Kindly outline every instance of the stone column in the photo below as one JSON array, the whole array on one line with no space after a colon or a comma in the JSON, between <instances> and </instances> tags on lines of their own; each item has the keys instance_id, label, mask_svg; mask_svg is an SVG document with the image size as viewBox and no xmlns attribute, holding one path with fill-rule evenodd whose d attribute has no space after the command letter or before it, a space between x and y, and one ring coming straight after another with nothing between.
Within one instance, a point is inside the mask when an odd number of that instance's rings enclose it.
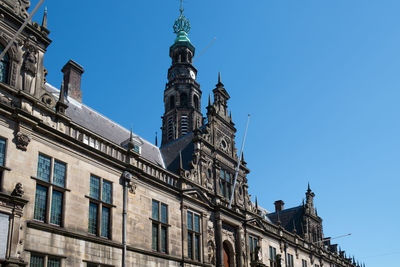
<instances>
[{"instance_id":1,"label":"stone column","mask_svg":"<svg viewBox=\"0 0 400 267\"><path fill-rule=\"evenodd\" d=\"M216 216L217 229L216 230L216 236L217 260L217 266L224 267L223 262L223 253L222 234L222 221L220 215L220 213L217 213Z\"/></svg>"},{"instance_id":2,"label":"stone column","mask_svg":"<svg viewBox=\"0 0 400 267\"><path fill-rule=\"evenodd\" d=\"M240 226L237 230L237 237L238 235L237 241L237 245L238 249L237 250L238 264L239 266L237 267L241 267L245 265L243 264L245 260L243 256L243 251L245 248L245 242L244 231L242 227Z\"/></svg>"}]
</instances>

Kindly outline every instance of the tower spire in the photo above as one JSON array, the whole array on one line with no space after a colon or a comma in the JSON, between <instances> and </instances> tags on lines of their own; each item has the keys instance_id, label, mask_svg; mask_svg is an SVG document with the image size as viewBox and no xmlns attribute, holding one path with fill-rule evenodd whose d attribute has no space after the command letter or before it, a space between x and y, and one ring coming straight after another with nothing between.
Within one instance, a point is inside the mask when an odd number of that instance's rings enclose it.
<instances>
[{"instance_id":1,"label":"tower spire","mask_svg":"<svg viewBox=\"0 0 400 267\"><path fill-rule=\"evenodd\" d=\"M183 7L183 0L181 0L180 3L180 10L182 16L184 10Z\"/></svg>"},{"instance_id":2,"label":"tower spire","mask_svg":"<svg viewBox=\"0 0 400 267\"><path fill-rule=\"evenodd\" d=\"M41 27L47 29L47 6L46 6L44 11L43 20L42 18L42 23Z\"/></svg>"}]
</instances>

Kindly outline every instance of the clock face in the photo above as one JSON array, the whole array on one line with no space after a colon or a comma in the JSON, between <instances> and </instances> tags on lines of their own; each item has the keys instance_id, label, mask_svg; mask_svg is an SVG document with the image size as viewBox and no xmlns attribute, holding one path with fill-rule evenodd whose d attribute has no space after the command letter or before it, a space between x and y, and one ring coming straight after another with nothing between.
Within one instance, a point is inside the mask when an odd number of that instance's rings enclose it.
<instances>
[{"instance_id":1,"label":"clock face","mask_svg":"<svg viewBox=\"0 0 400 267\"><path fill-rule=\"evenodd\" d=\"M196 76L193 70L190 70L190 75L193 80L194 78L195 80Z\"/></svg>"}]
</instances>

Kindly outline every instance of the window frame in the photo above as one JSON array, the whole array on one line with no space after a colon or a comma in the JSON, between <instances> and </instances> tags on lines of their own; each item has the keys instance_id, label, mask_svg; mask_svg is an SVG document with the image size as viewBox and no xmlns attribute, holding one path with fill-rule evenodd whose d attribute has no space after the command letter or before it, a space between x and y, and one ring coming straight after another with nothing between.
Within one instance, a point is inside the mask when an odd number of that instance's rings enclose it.
<instances>
[{"instance_id":1,"label":"window frame","mask_svg":"<svg viewBox=\"0 0 400 267\"><path fill-rule=\"evenodd\" d=\"M10 85L10 81L12 62L12 56L9 49L5 55L4 55L3 59L0 60L0 65L3 62L7 63L6 65L7 69L5 74L6 74L5 80L3 81L0 80L0 83L4 83L5 84ZM0 44L0 52L4 51L4 50L6 46L7 45L3 45L2 41Z\"/></svg>"},{"instance_id":2,"label":"window frame","mask_svg":"<svg viewBox=\"0 0 400 267\"><path fill-rule=\"evenodd\" d=\"M302 259L302 267L307 267L307 261L304 259Z\"/></svg>"},{"instance_id":3,"label":"window frame","mask_svg":"<svg viewBox=\"0 0 400 267\"><path fill-rule=\"evenodd\" d=\"M219 195L222 196L227 199L230 199L232 191L232 187L233 185L232 180L233 178L231 172L221 168L220 170L219 179ZM229 175L229 182L227 179L227 175Z\"/></svg>"},{"instance_id":4,"label":"window frame","mask_svg":"<svg viewBox=\"0 0 400 267\"><path fill-rule=\"evenodd\" d=\"M287 253L287 259L286 266L289 267L294 267L294 259L293 254Z\"/></svg>"},{"instance_id":5,"label":"window frame","mask_svg":"<svg viewBox=\"0 0 400 267\"><path fill-rule=\"evenodd\" d=\"M31 261L33 256L34 257L38 257L43 258L43 267L48 267L49 265L49 260L51 259L55 259L59 261L60 265L59 265L60 267L64 266L63 261L66 258L64 257L55 255L51 255L45 254L38 252L34 251L36 252L31 252L30 255L29 262L29 266L32 266Z\"/></svg>"},{"instance_id":6,"label":"window frame","mask_svg":"<svg viewBox=\"0 0 400 267\"><path fill-rule=\"evenodd\" d=\"M276 248L272 246L269 246L269 255L270 267L276 267L276 256L277 256L276 252Z\"/></svg>"},{"instance_id":7,"label":"window frame","mask_svg":"<svg viewBox=\"0 0 400 267\"><path fill-rule=\"evenodd\" d=\"M249 235L248 237L249 251L250 261L254 261L256 258L256 249L259 244L260 244L260 240L259 237L253 235Z\"/></svg>"},{"instance_id":8,"label":"window frame","mask_svg":"<svg viewBox=\"0 0 400 267\"><path fill-rule=\"evenodd\" d=\"M66 192L70 191L66 186L67 182L68 170L68 164L63 161L50 156L44 153L39 152L38 154L37 175L30 177L36 181L35 194L35 198L33 214L33 220L45 223L59 227L64 227L65 213L65 200ZM47 189L46 198L45 205L46 203L44 220L39 219L35 218L36 216L36 200L38 185ZM39 160L40 156L50 159L49 172L49 179L50 180L46 181L39 177L38 178ZM62 197L61 201L60 214L59 216L60 222L59 224L53 222L52 219L53 203L54 191L60 193ZM64 181L64 187L58 184L54 184L55 170L55 166L56 162L63 164L65 166Z\"/></svg>"},{"instance_id":9,"label":"window frame","mask_svg":"<svg viewBox=\"0 0 400 267\"><path fill-rule=\"evenodd\" d=\"M112 240L112 208L114 208L113 201L113 190L114 186L112 181L103 178L97 175L91 173L89 180L89 195L85 196L89 199L88 220L88 234L102 238ZM90 232L90 204L96 205L97 209L96 218L96 228L95 233ZM108 236L103 235L102 231L103 221L103 209L109 209L108 220L108 228L107 226ZM91 179L93 178L99 179L99 185L98 198L91 195ZM105 202L103 198L103 194L104 188L103 187L105 183L109 183L111 187L110 192L110 202Z\"/></svg>"},{"instance_id":10,"label":"window frame","mask_svg":"<svg viewBox=\"0 0 400 267\"><path fill-rule=\"evenodd\" d=\"M115 267L114 265L102 264L102 263L87 261L83 260L84 263L86 267L94 266L95 267Z\"/></svg>"},{"instance_id":11,"label":"window frame","mask_svg":"<svg viewBox=\"0 0 400 267\"><path fill-rule=\"evenodd\" d=\"M3 160L3 164L0 164L0 192L4 191L3 190L3 186L4 172L6 171L10 171L10 168L6 167L7 163L7 153L8 143L8 139L2 136L0 136L0 140L4 140L4 151Z\"/></svg>"},{"instance_id":12,"label":"window frame","mask_svg":"<svg viewBox=\"0 0 400 267\"><path fill-rule=\"evenodd\" d=\"M190 209L186 211L186 229L187 239L186 237L187 243L186 241L187 247L187 258L188 258L194 261L201 262L202 258L203 247L202 244L202 234L203 230L202 223L202 213ZM199 220L198 225L199 223L199 231L196 231L195 226L195 217L198 216ZM190 213L192 218L191 221L191 226L189 229L189 215ZM189 238L191 241L191 250L189 254L189 251ZM198 238L197 243L198 241L197 248L197 253L196 250L196 237ZM197 254L197 259L196 256L196 252Z\"/></svg>"},{"instance_id":13,"label":"window frame","mask_svg":"<svg viewBox=\"0 0 400 267\"><path fill-rule=\"evenodd\" d=\"M168 208L169 206L167 204L155 199L152 199L151 210L151 215L150 219L152 222L151 228L152 230L152 238L151 247L152 251L154 251L165 254L169 254L169 226L170 228L169 219L169 213ZM158 220L157 218L153 218L153 204L157 202L158 208ZM166 222L163 222L162 217L162 206L166 207ZM157 227L156 240L156 250L154 247L153 238L154 240L154 236L153 227L155 226ZM165 230L165 240L162 240L162 231L163 227ZM163 251L162 244L164 241L165 243L165 251Z\"/></svg>"}]
</instances>

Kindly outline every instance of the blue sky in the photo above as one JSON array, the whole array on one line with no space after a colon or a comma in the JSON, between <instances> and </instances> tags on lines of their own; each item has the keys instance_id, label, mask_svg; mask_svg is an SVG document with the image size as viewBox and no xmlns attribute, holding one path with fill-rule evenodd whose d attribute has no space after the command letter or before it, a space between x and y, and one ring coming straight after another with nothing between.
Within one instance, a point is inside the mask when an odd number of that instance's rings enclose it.
<instances>
[{"instance_id":1,"label":"blue sky","mask_svg":"<svg viewBox=\"0 0 400 267\"><path fill-rule=\"evenodd\" d=\"M248 177L251 195L258 197L259 204L272 211L274 200L283 199L288 207L299 205L304 197L308 181L316 194L315 203L319 214L324 220L324 236L336 236L352 232L351 236L336 240L342 248L370 267L395 266L400 254L399 208L400 140L400 82L399 78L400 66L400 2L395 0L264 0L217 0L185 0L185 15L191 20L192 28L189 36L197 51L195 65L203 93L202 103L204 115L208 95L215 86L218 72L222 72L222 80L231 97L229 104L238 131L236 144L240 147L247 115L251 114L245 157L251 172ZM45 58L48 82L59 87L62 79L61 68L71 58L85 67L82 84L83 102L152 142L157 131L160 137L161 116L163 112L163 92L170 60L168 53L174 38L171 26L178 15L179 0L131 1L92 1L70 0L66 1L47 1L51 43ZM35 18L41 22L42 7Z\"/></svg>"}]
</instances>

